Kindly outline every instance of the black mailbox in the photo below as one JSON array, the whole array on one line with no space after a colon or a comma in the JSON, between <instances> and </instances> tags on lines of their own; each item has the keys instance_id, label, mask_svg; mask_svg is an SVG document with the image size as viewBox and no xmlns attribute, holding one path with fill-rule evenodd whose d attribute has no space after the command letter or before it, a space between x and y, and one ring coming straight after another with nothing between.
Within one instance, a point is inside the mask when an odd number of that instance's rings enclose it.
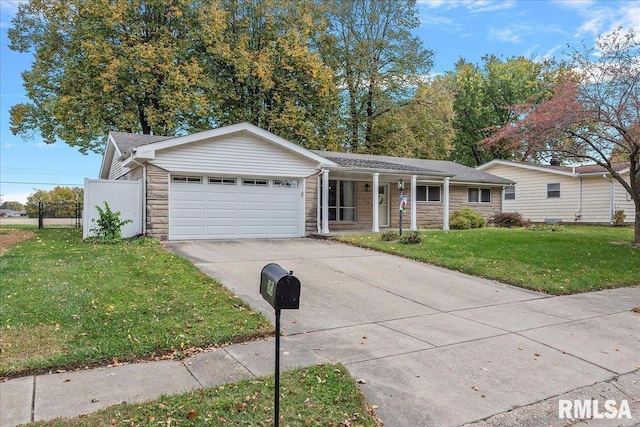
<instances>
[{"instance_id":1,"label":"black mailbox","mask_svg":"<svg viewBox=\"0 0 640 427\"><path fill-rule=\"evenodd\" d=\"M271 262L263 268L261 273L260 288L260 292L263 297L270 305L276 309L299 309L300 289L300 282L292 273L287 271L277 264Z\"/></svg>"}]
</instances>

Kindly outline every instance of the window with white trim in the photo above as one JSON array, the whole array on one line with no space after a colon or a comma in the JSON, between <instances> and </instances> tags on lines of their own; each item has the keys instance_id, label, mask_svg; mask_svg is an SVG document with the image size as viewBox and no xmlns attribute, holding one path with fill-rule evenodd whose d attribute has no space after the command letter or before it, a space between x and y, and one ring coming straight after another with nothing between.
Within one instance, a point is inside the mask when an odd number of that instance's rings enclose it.
<instances>
[{"instance_id":1,"label":"window with white trim","mask_svg":"<svg viewBox=\"0 0 640 427\"><path fill-rule=\"evenodd\" d=\"M201 176L175 175L172 175L172 182L181 183L202 183L203 181L203 177Z\"/></svg>"},{"instance_id":2,"label":"window with white trim","mask_svg":"<svg viewBox=\"0 0 640 427\"><path fill-rule=\"evenodd\" d=\"M547 198L560 198L560 183L550 183L548 184L547 185Z\"/></svg>"},{"instance_id":3,"label":"window with white trim","mask_svg":"<svg viewBox=\"0 0 640 427\"><path fill-rule=\"evenodd\" d=\"M515 186L508 186L510 187L506 187L504 191L504 200L515 200L516 198L516 193Z\"/></svg>"},{"instance_id":4,"label":"window with white trim","mask_svg":"<svg viewBox=\"0 0 640 427\"><path fill-rule=\"evenodd\" d=\"M329 180L329 190L328 209L329 213L328 218L331 221L339 221L351 222L356 221L356 185L355 181L351 181ZM322 187L321 189L321 196L322 194Z\"/></svg>"},{"instance_id":5,"label":"window with white trim","mask_svg":"<svg viewBox=\"0 0 640 427\"><path fill-rule=\"evenodd\" d=\"M257 186L268 187L268 180L264 179L243 179L242 182L243 186Z\"/></svg>"},{"instance_id":6,"label":"window with white trim","mask_svg":"<svg viewBox=\"0 0 640 427\"><path fill-rule=\"evenodd\" d=\"M238 183L237 182L236 178L220 177L209 177L208 180L209 184L218 185L230 185L234 186Z\"/></svg>"},{"instance_id":7,"label":"window with white trim","mask_svg":"<svg viewBox=\"0 0 640 427\"><path fill-rule=\"evenodd\" d=\"M416 202L441 202L441 186L436 186L430 185L428 186L416 186Z\"/></svg>"},{"instance_id":8,"label":"window with white trim","mask_svg":"<svg viewBox=\"0 0 640 427\"><path fill-rule=\"evenodd\" d=\"M468 188L468 203L491 203L491 188Z\"/></svg>"}]
</instances>

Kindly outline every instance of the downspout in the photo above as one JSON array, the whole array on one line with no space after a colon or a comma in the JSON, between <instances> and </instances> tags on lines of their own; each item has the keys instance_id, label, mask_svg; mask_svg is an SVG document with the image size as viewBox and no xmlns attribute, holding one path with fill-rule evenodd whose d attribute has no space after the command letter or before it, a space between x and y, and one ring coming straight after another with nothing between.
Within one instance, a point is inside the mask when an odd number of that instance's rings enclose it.
<instances>
[{"instance_id":1,"label":"downspout","mask_svg":"<svg viewBox=\"0 0 640 427\"><path fill-rule=\"evenodd\" d=\"M317 206L316 210L317 222L317 232L321 234L321 187L320 174L319 174L315 177L317 177Z\"/></svg>"},{"instance_id":2,"label":"downspout","mask_svg":"<svg viewBox=\"0 0 640 427\"><path fill-rule=\"evenodd\" d=\"M614 203L614 183L613 178L609 179L605 173L601 176L610 183L610 196L609 217L609 223L611 224L613 223Z\"/></svg>"},{"instance_id":3,"label":"downspout","mask_svg":"<svg viewBox=\"0 0 640 427\"><path fill-rule=\"evenodd\" d=\"M583 181L582 177L578 177L578 176L575 171L575 166L573 166L572 169L572 176L575 178L579 178L579 184L578 191L579 189L578 200L578 210L575 212L574 217L574 222L577 222L581 220L582 214L582 201L583 185Z\"/></svg>"},{"instance_id":4,"label":"downspout","mask_svg":"<svg viewBox=\"0 0 640 427\"><path fill-rule=\"evenodd\" d=\"M146 163L142 165L143 169L143 173L142 196L142 232L143 236L147 236L147 208L146 210L147 204L147 172Z\"/></svg>"}]
</instances>

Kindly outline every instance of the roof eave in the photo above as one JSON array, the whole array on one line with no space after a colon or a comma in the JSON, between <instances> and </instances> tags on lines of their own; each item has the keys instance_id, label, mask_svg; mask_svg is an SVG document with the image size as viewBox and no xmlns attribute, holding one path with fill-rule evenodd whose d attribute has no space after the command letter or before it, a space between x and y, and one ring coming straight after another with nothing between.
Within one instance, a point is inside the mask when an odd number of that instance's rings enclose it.
<instances>
[{"instance_id":1,"label":"roof eave","mask_svg":"<svg viewBox=\"0 0 640 427\"><path fill-rule=\"evenodd\" d=\"M335 164L335 167L325 167L327 170L337 172L362 173L367 173L371 174L375 173L399 175L420 175L425 176L448 177L454 177L456 174L449 174L441 172L433 171L433 172L409 170L390 169L374 168L365 168L349 167L345 167Z\"/></svg>"}]
</instances>

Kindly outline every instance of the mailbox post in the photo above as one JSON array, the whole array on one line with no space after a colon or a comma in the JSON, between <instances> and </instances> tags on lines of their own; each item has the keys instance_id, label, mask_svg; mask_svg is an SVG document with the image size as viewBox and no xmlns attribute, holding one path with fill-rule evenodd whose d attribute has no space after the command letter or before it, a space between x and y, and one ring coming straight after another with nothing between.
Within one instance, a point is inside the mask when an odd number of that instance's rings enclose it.
<instances>
[{"instance_id":1,"label":"mailbox post","mask_svg":"<svg viewBox=\"0 0 640 427\"><path fill-rule=\"evenodd\" d=\"M281 309L299 309L300 287L300 281L294 276L292 271L288 272L276 263L269 263L262 269L260 283L260 292L263 297L275 310L275 332L276 336L275 347L275 371L274 375L275 379L274 390L274 426L279 427L279 401L280 353L280 319Z\"/></svg>"}]
</instances>

